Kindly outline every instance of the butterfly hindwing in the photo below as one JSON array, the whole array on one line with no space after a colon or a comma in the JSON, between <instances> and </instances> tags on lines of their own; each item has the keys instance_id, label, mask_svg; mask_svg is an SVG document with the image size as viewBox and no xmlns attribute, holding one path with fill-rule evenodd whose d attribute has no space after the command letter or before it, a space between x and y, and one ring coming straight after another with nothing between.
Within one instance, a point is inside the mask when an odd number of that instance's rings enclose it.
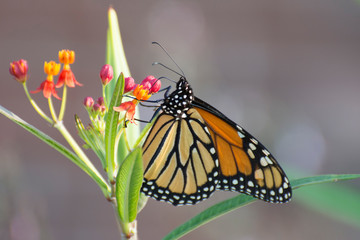
<instances>
[{"instance_id":1,"label":"butterfly hindwing","mask_svg":"<svg viewBox=\"0 0 360 240\"><path fill-rule=\"evenodd\" d=\"M213 107L201 100L196 98L193 103L194 107L200 114L204 120L210 132L216 150L219 158L219 168L220 176L217 188L221 190L225 190L241 192L256 197L265 201L278 203L290 201L291 195L291 189L289 181L284 172L275 159L270 153L262 144L246 131Z\"/></svg>"},{"instance_id":2,"label":"butterfly hindwing","mask_svg":"<svg viewBox=\"0 0 360 240\"><path fill-rule=\"evenodd\" d=\"M167 201L174 205L193 204L209 197L215 191L218 180L218 164L217 155L209 132L200 114L195 109L191 108L185 112L186 117L177 120L173 115L164 112L159 115L154 124L143 146L144 176L144 182L142 188L142 192L149 196L161 201Z\"/></svg>"}]
</instances>

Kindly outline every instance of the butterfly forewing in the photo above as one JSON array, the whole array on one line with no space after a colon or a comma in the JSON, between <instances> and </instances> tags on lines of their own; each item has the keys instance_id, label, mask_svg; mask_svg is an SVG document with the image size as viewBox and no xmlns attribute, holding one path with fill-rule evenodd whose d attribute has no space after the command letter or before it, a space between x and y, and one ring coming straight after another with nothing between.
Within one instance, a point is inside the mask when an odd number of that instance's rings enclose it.
<instances>
[{"instance_id":1,"label":"butterfly forewing","mask_svg":"<svg viewBox=\"0 0 360 240\"><path fill-rule=\"evenodd\" d=\"M286 202L290 200L291 196L291 188L287 177L275 159L263 145L247 132L235 123L227 118L217 110L197 98L194 103L195 108L200 114L204 120L210 132L216 150L218 155L219 161L220 176L217 188L221 190L237 191L254 196L265 201L277 203Z\"/></svg>"},{"instance_id":2,"label":"butterfly forewing","mask_svg":"<svg viewBox=\"0 0 360 240\"><path fill-rule=\"evenodd\" d=\"M191 108L185 112L186 117L179 119L172 115L162 112L156 120L143 146L144 176L144 182L142 188L142 192L149 196L161 201L167 201L174 205L193 204L209 197L213 191L215 191L218 180L218 164L217 155L209 132L198 112L195 109Z\"/></svg>"}]
</instances>

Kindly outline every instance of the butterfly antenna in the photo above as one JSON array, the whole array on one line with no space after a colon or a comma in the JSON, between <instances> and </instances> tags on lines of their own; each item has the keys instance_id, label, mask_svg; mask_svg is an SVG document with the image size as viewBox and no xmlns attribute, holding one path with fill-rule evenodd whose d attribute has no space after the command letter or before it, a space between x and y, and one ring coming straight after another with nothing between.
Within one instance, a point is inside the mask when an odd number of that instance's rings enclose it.
<instances>
[{"instance_id":1,"label":"butterfly antenna","mask_svg":"<svg viewBox=\"0 0 360 240\"><path fill-rule=\"evenodd\" d=\"M166 53L166 54L172 61L177 67L181 72L183 74L180 74L177 72L169 68L162 64L158 63L156 63L174 72L183 77L185 77L185 75L183 71L175 61L170 55L164 47L159 43L154 41L154 42L151 43L157 45Z\"/></svg>"},{"instance_id":2,"label":"butterfly antenna","mask_svg":"<svg viewBox=\"0 0 360 240\"><path fill-rule=\"evenodd\" d=\"M165 77L159 77L158 80L165 79L170 81L174 83L177 83L177 81L175 81L169 78Z\"/></svg>"},{"instance_id":3,"label":"butterfly antenna","mask_svg":"<svg viewBox=\"0 0 360 240\"><path fill-rule=\"evenodd\" d=\"M177 74L182 77L184 77L184 75L183 75L167 66L159 62L153 62L152 65L159 65Z\"/></svg>"}]
</instances>

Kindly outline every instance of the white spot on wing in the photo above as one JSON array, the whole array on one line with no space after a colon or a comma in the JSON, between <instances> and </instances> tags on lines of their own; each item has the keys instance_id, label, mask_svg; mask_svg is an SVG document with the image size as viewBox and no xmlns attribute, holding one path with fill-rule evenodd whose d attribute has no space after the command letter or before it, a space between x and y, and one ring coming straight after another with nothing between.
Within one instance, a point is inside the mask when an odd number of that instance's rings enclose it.
<instances>
[{"instance_id":1,"label":"white spot on wing","mask_svg":"<svg viewBox=\"0 0 360 240\"><path fill-rule=\"evenodd\" d=\"M273 163L269 157L267 155L265 158L270 165L273 164Z\"/></svg>"},{"instance_id":2,"label":"white spot on wing","mask_svg":"<svg viewBox=\"0 0 360 240\"><path fill-rule=\"evenodd\" d=\"M269 164L268 163L264 157L261 157L260 162L261 166L265 167Z\"/></svg>"},{"instance_id":3,"label":"white spot on wing","mask_svg":"<svg viewBox=\"0 0 360 240\"><path fill-rule=\"evenodd\" d=\"M210 133L207 127L205 126L204 128L207 133L210 134Z\"/></svg>"},{"instance_id":4,"label":"white spot on wing","mask_svg":"<svg viewBox=\"0 0 360 240\"><path fill-rule=\"evenodd\" d=\"M242 133L238 131L238 134L240 138L245 138L245 137Z\"/></svg>"},{"instance_id":5,"label":"white spot on wing","mask_svg":"<svg viewBox=\"0 0 360 240\"><path fill-rule=\"evenodd\" d=\"M271 154L265 149L261 150L263 151L263 153L267 156Z\"/></svg>"},{"instance_id":6,"label":"white spot on wing","mask_svg":"<svg viewBox=\"0 0 360 240\"><path fill-rule=\"evenodd\" d=\"M249 147L253 150L257 149L256 148L256 147L253 143L249 143Z\"/></svg>"}]
</instances>

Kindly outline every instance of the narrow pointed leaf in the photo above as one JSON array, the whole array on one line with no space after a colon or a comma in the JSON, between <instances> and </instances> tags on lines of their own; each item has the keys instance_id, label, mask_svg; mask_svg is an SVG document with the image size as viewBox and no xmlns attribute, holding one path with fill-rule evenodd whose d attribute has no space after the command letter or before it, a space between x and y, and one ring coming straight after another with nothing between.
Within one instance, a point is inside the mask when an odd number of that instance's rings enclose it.
<instances>
[{"instance_id":1,"label":"narrow pointed leaf","mask_svg":"<svg viewBox=\"0 0 360 240\"><path fill-rule=\"evenodd\" d=\"M108 170L108 176L110 181L113 182L114 176L114 172L116 168L117 161L115 151L115 140L117 133L119 116L119 112L114 111L113 107L121 104L124 87L124 75L121 73L117 81L109 107L106 119L105 142L106 155L106 159Z\"/></svg>"},{"instance_id":2,"label":"narrow pointed leaf","mask_svg":"<svg viewBox=\"0 0 360 240\"><path fill-rule=\"evenodd\" d=\"M49 136L25 121L10 111L6 109L0 105L0 113L2 114L11 120L31 133L50 146L56 150L74 163L90 176L99 186L102 190L105 195L109 191L109 187L103 178L96 173L85 164L82 161L79 157L70 150Z\"/></svg>"},{"instance_id":3,"label":"narrow pointed leaf","mask_svg":"<svg viewBox=\"0 0 360 240\"><path fill-rule=\"evenodd\" d=\"M126 224L136 220L138 202L140 193L140 189L142 184L143 178L143 169L141 148L137 148L130 153L124 161L119 170L116 181L116 196L118 211L121 221Z\"/></svg>"},{"instance_id":4,"label":"narrow pointed leaf","mask_svg":"<svg viewBox=\"0 0 360 240\"><path fill-rule=\"evenodd\" d=\"M162 239L164 240L177 239L195 229L214 219L240 207L248 204L255 201L256 199L250 196L242 194L224 201L217 204L209 208L192 218L188 221L176 228L166 236ZM360 178L360 174L345 174L341 175L323 175L292 180L291 183L293 190L304 186L323 183L333 182L341 180L348 180L353 179Z\"/></svg>"},{"instance_id":5,"label":"narrow pointed leaf","mask_svg":"<svg viewBox=\"0 0 360 240\"><path fill-rule=\"evenodd\" d=\"M107 62L105 62L113 67L114 76L119 76L121 71L125 77L131 76L130 73L125 54L122 42L118 20L115 10L111 7L108 12L108 18L109 26L107 34L107 58L106 56ZM111 81L108 85L106 89L106 95L109 99L108 103L109 102L114 90L115 86L115 81Z\"/></svg>"},{"instance_id":6,"label":"narrow pointed leaf","mask_svg":"<svg viewBox=\"0 0 360 240\"><path fill-rule=\"evenodd\" d=\"M360 228L360 191L357 189L353 189L346 186L337 185L333 184L327 184L320 186L316 185L303 188L297 190L296 200L300 203L313 210L332 218L354 226Z\"/></svg>"},{"instance_id":7,"label":"narrow pointed leaf","mask_svg":"<svg viewBox=\"0 0 360 240\"><path fill-rule=\"evenodd\" d=\"M114 72L114 76L118 76L122 72L125 78L131 76L131 74L127 62L123 45L118 21L117 15L114 9L110 8L108 12L108 16L109 26L107 34L107 50L106 63L112 65ZM125 130L127 134L128 142L132 148L135 142L138 138L140 134L140 126L133 124L129 124ZM119 165L124 159L128 153L126 148L125 141L123 136L121 136L118 147L118 159ZM111 81L106 87L106 97L109 103L109 101L115 86L115 81ZM135 118L139 119L139 111L137 107L135 110Z\"/></svg>"}]
</instances>

